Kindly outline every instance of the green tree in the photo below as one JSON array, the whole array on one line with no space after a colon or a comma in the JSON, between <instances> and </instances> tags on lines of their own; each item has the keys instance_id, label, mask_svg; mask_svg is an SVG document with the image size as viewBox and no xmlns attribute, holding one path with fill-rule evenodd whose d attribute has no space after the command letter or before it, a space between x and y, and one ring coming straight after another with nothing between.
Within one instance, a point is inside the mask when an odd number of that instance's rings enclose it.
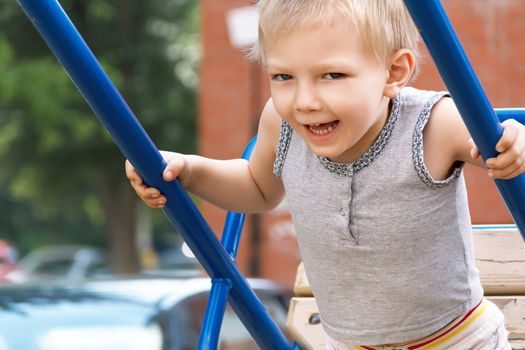
<instances>
[{"instance_id":1,"label":"green tree","mask_svg":"<svg viewBox=\"0 0 525 350\"><path fill-rule=\"evenodd\" d=\"M60 236L65 241L80 241L102 244L104 235L117 271L127 273L137 271L138 264L135 248L135 220L137 200L123 172L124 158L16 3L10 1L0 3L0 185L0 206L12 208L0 213L0 231L9 231L13 239L23 241L28 248L31 244L22 236L29 237L36 243L51 241ZM198 15L196 0L63 0L62 5L138 118L158 147L187 152L194 151L197 78L195 70L198 54ZM20 225L12 220L27 214L27 219Z\"/></svg>"}]
</instances>

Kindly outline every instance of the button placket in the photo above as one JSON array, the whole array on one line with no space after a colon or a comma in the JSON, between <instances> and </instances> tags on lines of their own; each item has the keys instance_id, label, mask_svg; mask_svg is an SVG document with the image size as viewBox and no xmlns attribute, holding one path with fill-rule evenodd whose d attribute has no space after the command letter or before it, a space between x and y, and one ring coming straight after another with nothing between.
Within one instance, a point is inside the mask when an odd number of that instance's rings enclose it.
<instances>
[{"instance_id":1,"label":"button placket","mask_svg":"<svg viewBox=\"0 0 525 350\"><path fill-rule=\"evenodd\" d=\"M348 195L344 202L344 208L346 215L345 215L347 223L347 233L352 241L357 245L357 238L356 233L352 231L352 206L354 193L353 192L354 170L354 165L353 163L347 164L346 173L349 180L348 185Z\"/></svg>"},{"instance_id":2,"label":"button placket","mask_svg":"<svg viewBox=\"0 0 525 350\"><path fill-rule=\"evenodd\" d=\"M350 184L348 187L347 193L347 197L343 199L341 209L340 207L340 212L341 216L346 217L348 217L348 222L350 219L350 207L353 194L351 184L353 176L353 172L354 172L352 164L346 164L346 167L344 173L344 177L350 180L349 182Z\"/></svg>"}]
</instances>

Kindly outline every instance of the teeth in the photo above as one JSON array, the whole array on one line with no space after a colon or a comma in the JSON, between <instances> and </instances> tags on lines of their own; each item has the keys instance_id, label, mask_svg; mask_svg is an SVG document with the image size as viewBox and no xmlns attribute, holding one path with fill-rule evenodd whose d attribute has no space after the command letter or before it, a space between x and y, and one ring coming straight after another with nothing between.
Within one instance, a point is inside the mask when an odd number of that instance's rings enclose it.
<instances>
[{"instance_id":1,"label":"teeth","mask_svg":"<svg viewBox=\"0 0 525 350\"><path fill-rule=\"evenodd\" d=\"M326 128L322 129L314 129L313 126L318 126L321 124L315 124L310 126L309 129L313 134L318 135L326 135L330 133L334 130L335 126L334 128L334 123L332 124Z\"/></svg>"}]
</instances>

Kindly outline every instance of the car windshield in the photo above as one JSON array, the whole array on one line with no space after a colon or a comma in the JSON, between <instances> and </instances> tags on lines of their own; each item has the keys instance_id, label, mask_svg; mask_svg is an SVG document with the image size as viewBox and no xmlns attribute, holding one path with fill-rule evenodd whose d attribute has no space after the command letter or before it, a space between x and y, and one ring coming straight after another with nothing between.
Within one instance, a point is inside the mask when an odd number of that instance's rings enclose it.
<instances>
[{"instance_id":1,"label":"car windshield","mask_svg":"<svg viewBox=\"0 0 525 350\"><path fill-rule=\"evenodd\" d=\"M28 304L17 304L9 309L4 309L0 316L0 350L36 349L41 350L91 350L95 349L116 350L162 350L162 337L161 324L150 316L148 309L139 304L117 301L98 300L91 298L80 297L76 300L54 302L33 300Z\"/></svg>"}]
</instances>

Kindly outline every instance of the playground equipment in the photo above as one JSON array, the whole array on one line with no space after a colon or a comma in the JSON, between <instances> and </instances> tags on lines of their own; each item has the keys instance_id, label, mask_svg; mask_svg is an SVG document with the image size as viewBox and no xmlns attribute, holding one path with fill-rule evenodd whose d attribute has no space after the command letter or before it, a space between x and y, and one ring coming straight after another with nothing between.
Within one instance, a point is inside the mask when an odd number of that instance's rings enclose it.
<instances>
[{"instance_id":1,"label":"playground equipment","mask_svg":"<svg viewBox=\"0 0 525 350\"><path fill-rule=\"evenodd\" d=\"M109 79L84 41L56 0L19 0L20 5L72 79L86 100L109 132L124 155L128 158L148 184L157 188L169 199L164 211L170 222L182 235L188 245L211 278L213 285L199 349L216 349L218 333L227 299L259 346L264 349L298 349L296 344L290 345L241 275L234 262L243 216L233 214L227 221L226 232L231 232L221 244L202 217L187 194L177 182L165 183L161 174L166 164L155 146ZM446 84L455 100L469 130L485 159L496 155L494 147L502 132L501 126L480 85L440 3L436 0L419 1L405 0L427 43ZM521 232L525 235L525 176L521 175L515 179L496 182ZM502 115L523 118L523 112L503 111Z\"/></svg>"}]
</instances>

